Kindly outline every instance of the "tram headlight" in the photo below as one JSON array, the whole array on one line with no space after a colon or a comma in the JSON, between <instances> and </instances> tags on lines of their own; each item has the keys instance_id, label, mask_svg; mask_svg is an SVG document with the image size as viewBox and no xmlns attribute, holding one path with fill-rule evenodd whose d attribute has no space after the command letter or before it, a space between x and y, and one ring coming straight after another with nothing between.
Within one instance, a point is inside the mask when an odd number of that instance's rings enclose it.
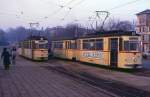
<instances>
[{"instance_id":1,"label":"tram headlight","mask_svg":"<svg viewBox=\"0 0 150 97\"><path fill-rule=\"evenodd\" d=\"M137 58L134 57L133 60L135 62L137 62Z\"/></svg>"}]
</instances>

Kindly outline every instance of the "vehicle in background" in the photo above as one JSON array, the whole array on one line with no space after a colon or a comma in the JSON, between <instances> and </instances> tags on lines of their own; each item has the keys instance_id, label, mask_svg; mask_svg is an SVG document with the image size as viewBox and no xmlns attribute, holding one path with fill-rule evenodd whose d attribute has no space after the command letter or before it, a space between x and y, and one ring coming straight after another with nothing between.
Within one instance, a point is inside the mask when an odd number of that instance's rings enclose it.
<instances>
[{"instance_id":1,"label":"vehicle in background","mask_svg":"<svg viewBox=\"0 0 150 97\"><path fill-rule=\"evenodd\" d=\"M32 60L39 61L43 61L48 60L48 51L47 44L48 46L48 41L45 37L37 36L32 36L28 38L27 39L19 43L19 50L18 48L19 55Z\"/></svg>"},{"instance_id":2,"label":"vehicle in background","mask_svg":"<svg viewBox=\"0 0 150 97\"><path fill-rule=\"evenodd\" d=\"M148 52L143 52L143 58L146 59L150 59L150 51Z\"/></svg>"},{"instance_id":3,"label":"vehicle in background","mask_svg":"<svg viewBox=\"0 0 150 97\"><path fill-rule=\"evenodd\" d=\"M53 54L54 58L55 57L66 59L75 60L83 62L92 63L94 64L107 66L115 68L142 68L142 60L141 43L141 37L135 33L123 31L110 31L106 32L99 32L95 33L82 37L75 38L69 39L65 39L53 40L52 43L51 50Z\"/></svg>"}]
</instances>

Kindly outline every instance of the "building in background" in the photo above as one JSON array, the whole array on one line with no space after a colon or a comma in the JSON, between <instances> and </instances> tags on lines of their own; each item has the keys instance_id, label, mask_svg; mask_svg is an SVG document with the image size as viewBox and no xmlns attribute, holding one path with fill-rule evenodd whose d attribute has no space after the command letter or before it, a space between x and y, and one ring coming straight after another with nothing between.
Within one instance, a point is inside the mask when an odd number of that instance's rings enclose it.
<instances>
[{"instance_id":1,"label":"building in background","mask_svg":"<svg viewBox=\"0 0 150 97\"><path fill-rule=\"evenodd\" d=\"M141 12L136 14L137 16L136 31L137 33L141 35L142 39L142 45L143 55L150 56L150 9L146 9L148 10L145 10Z\"/></svg>"}]
</instances>

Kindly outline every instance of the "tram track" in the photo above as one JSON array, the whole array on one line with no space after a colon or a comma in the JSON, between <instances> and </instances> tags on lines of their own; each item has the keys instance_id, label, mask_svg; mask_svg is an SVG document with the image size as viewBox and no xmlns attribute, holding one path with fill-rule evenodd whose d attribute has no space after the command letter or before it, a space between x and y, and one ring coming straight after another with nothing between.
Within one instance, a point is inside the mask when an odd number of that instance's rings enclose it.
<instances>
[{"instance_id":1,"label":"tram track","mask_svg":"<svg viewBox=\"0 0 150 97\"><path fill-rule=\"evenodd\" d=\"M57 66L53 65L54 66L47 65L49 66L40 66L48 70L50 70L69 77L73 78L73 80L80 81L82 81L92 86L93 86L98 89L103 89L107 91L109 91L107 92L104 91L100 91L103 92L108 95L112 97L117 97L113 95L114 94L120 96L121 97L150 97L150 92L149 92L135 88L124 84L120 82L108 80L100 78L97 78L97 77L86 72L73 71L65 68L63 66L55 65ZM107 93L110 92L112 92L110 93ZM112 94L111 93L114 93Z\"/></svg>"},{"instance_id":2,"label":"tram track","mask_svg":"<svg viewBox=\"0 0 150 97\"><path fill-rule=\"evenodd\" d=\"M103 93L109 96L109 97L116 97L116 95L112 94L113 93L107 92L105 90L95 87L95 85L92 85L93 84L87 83L87 81L86 81L87 79L83 78L83 77L81 77L81 76L74 72L68 71L64 68L63 67L53 67L53 66L42 66L44 68L48 70L50 70L54 72L56 72L65 76L69 77L69 78L72 78L74 80L78 82L81 82L81 81L84 82L84 84L87 84L93 87L94 86L94 88L98 89L98 91L100 91L101 93ZM118 96L117 97L118 97Z\"/></svg>"}]
</instances>

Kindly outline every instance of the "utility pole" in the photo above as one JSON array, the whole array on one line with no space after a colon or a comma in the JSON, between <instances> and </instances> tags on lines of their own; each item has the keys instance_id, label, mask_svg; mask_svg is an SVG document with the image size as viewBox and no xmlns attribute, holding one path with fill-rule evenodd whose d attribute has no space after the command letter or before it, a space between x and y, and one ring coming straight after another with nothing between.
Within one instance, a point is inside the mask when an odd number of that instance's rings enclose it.
<instances>
[{"instance_id":1,"label":"utility pole","mask_svg":"<svg viewBox=\"0 0 150 97\"><path fill-rule=\"evenodd\" d=\"M96 19L96 30L98 30L98 23L97 18ZM99 11L96 11L96 17L98 17L99 18L100 18L99 15Z\"/></svg>"},{"instance_id":2,"label":"utility pole","mask_svg":"<svg viewBox=\"0 0 150 97\"><path fill-rule=\"evenodd\" d=\"M41 29L41 31L39 31L39 36L41 36L41 32L45 31L44 30L43 26Z\"/></svg>"}]
</instances>

